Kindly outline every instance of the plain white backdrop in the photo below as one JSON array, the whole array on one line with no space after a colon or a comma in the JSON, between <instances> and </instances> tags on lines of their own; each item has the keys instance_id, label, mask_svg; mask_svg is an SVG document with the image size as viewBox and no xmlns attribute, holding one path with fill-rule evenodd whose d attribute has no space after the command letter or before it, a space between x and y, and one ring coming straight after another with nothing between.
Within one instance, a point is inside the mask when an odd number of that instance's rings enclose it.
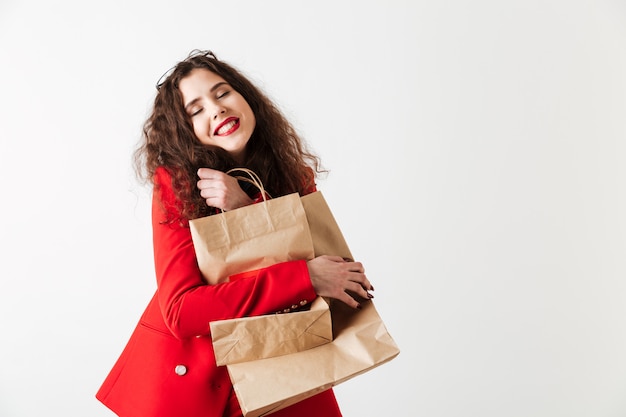
<instances>
[{"instance_id":1,"label":"plain white backdrop","mask_svg":"<svg viewBox=\"0 0 626 417\"><path fill-rule=\"evenodd\" d=\"M160 75L194 48L212 49L218 56L243 70L276 101L331 172L319 183L356 257L363 262L376 289L375 304L402 352L395 360L335 388L345 416L512 417L626 416L626 25L626 3L614 0L287 1L34 1L0 0L0 260L0 416L114 416L93 397L123 347L154 290L148 189L138 184L131 169L131 156L155 93L154 85Z\"/></svg>"}]
</instances>

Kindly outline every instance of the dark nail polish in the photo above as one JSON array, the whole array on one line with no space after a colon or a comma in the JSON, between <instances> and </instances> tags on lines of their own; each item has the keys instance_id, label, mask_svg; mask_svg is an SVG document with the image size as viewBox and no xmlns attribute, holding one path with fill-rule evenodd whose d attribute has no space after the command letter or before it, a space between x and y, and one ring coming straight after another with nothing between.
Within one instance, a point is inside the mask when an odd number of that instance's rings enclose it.
<instances>
[{"instance_id":1,"label":"dark nail polish","mask_svg":"<svg viewBox=\"0 0 626 417\"><path fill-rule=\"evenodd\" d=\"M359 310L363 309L362 308L361 304L357 304L356 308Z\"/></svg>"}]
</instances>

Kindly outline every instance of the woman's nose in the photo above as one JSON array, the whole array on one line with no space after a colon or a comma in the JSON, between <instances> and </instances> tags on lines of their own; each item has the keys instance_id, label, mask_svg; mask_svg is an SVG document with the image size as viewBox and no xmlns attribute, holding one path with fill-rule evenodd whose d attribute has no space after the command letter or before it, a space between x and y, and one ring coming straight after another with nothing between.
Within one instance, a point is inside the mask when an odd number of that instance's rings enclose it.
<instances>
[{"instance_id":1,"label":"woman's nose","mask_svg":"<svg viewBox=\"0 0 626 417\"><path fill-rule=\"evenodd\" d=\"M226 111L226 109L222 107L217 107L214 113L213 119L215 120L217 119L219 115L224 114Z\"/></svg>"}]
</instances>

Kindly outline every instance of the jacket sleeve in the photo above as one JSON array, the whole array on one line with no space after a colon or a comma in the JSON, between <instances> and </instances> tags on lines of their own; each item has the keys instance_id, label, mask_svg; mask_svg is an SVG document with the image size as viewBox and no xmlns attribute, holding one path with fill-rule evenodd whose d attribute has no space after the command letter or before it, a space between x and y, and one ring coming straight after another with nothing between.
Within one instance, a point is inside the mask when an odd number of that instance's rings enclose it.
<instances>
[{"instance_id":1,"label":"jacket sleeve","mask_svg":"<svg viewBox=\"0 0 626 417\"><path fill-rule=\"evenodd\" d=\"M159 304L166 324L174 336L181 338L208 334L210 321L273 313L297 305L303 305L313 300L316 296L309 277L306 261L302 260L285 262L247 274L241 279L216 285L209 285L205 283L199 270L189 227L187 222L166 222L166 211L178 206L172 188L170 175L165 169L159 168L155 175L155 186L153 194L152 213L155 270L157 279Z\"/></svg>"}]
</instances>

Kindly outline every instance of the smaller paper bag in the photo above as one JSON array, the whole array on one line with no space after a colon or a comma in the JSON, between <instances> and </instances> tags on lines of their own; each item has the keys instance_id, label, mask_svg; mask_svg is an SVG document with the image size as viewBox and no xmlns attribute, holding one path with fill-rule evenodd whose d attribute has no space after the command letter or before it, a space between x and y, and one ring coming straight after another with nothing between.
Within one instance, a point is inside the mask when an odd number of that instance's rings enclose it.
<instances>
[{"instance_id":1,"label":"smaller paper bag","mask_svg":"<svg viewBox=\"0 0 626 417\"><path fill-rule=\"evenodd\" d=\"M199 267L205 280L211 285L227 281L230 275L258 269L282 262L303 259L310 259L314 257L313 245L307 220L299 195L295 193L214 215L196 219L190 221L190 229Z\"/></svg>"},{"instance_id":2,"label":"smaller paper bag","mask_svg":"<svg viewBox=\"0 0 626 417\"><path fill-rule=\"evenodd\" d=\"M318 297L313 302L309 310L268 316L262 316L216 321L210 323L211 332L216 360L218 366L237 363L265 358L269 358L305 350L328 343L332 340L332 326L329 306L322 297Z\"/></svg>"},{"instance_id":3,"label":"smaller paper bag","mask_svg":"<svg viewBox=\"0 0 626 417\"><path fill-rule=\"evenodd\" d=\"M340 302L332 302L331 309L335 339L329 343L307 350L277 357L228 365L227 368L244 417L254 417L265 416L321 392L381 365L395 358L399 353L399 349L390 335L371 301L362 302L363 310L355 310Z\"/></svg>"}]
</instances>

